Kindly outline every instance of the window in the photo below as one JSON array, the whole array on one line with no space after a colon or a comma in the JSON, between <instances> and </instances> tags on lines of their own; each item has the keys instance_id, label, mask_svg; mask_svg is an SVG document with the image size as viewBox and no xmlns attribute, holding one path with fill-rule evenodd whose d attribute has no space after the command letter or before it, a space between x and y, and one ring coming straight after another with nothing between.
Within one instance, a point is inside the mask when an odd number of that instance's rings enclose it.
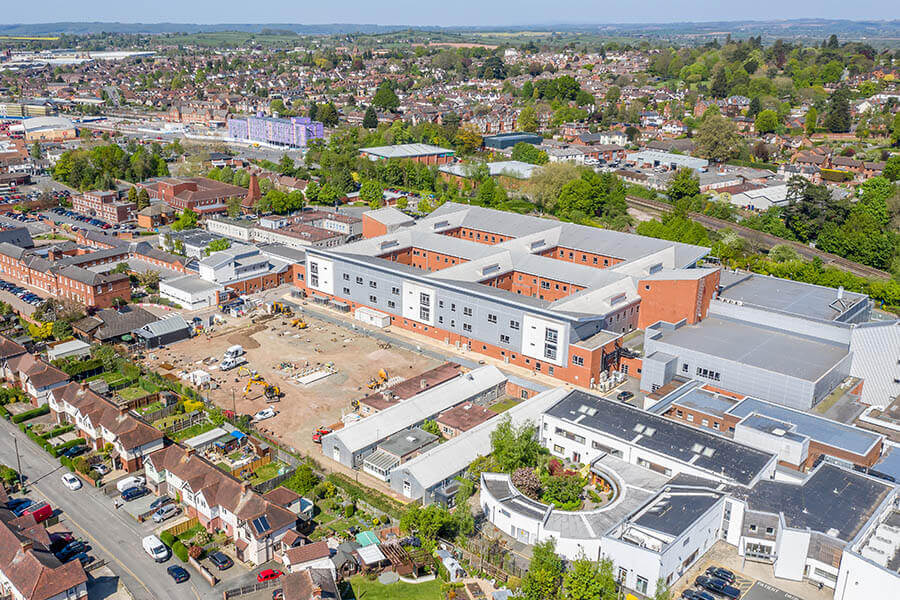
<instances>
[{"instance_id":1,"label":"window","mask_svg":"<svg viewBox=\"0 0 900 600\"><path fill-rule=\"evenodd\" d=\"M464 316L472 316L473 312L471 307L465 307L464 306L463 311Z\"/></svg>"},{"instance_id":2,"label":"window","mask_svg":"<svg viewBox=\"0 0 900 600\"><path fill-rule=\"evenodd\" d=\"M689 367L687 363L683 363L682 366L682 372L687 374Z\"/></svg>"},{"instance_id":3,"label":"window","mask_svg":"<svg viewBox=\"0 0 900 600\"><path fill-rule=\"evenodd\" d=\"M463 323L463 330L469 332L473 331L471 325L467 323Z\"/></svg>"},{"instance_id":4,"label":"window","mask_svg":"<svg viewBox=\"0 0 900 600\"><path fill-rule=\"evenodd\" d=\"M343 288L343 292L345 295L349 295L350 293L350 289L346 287Z\"/></svg>"},{"instance_id":5,"label":"window","mask_svg":"<svg viewBox=\"0 0 900 600\"><path fill-rule=\"evenodd\" d=\"M387 301L387 306L392 309L396 307L396 303L394 301L390 300Z\"/></svg>"},{"instance_id":6,"label":"window","mask_svg":"<svg viewBox=\"0 0 900 600\"><path fill-rule=\"evenodd\" d=\"M369 283L369 287L372 288L377 288L377 282L373 280L370 280Z\"/></svg>"},{"instance_id":7,"label":"window","mask_svg":"<svg viewBox=\"0 0 900 600\"><path fill-rule=\"evenodd\" d=\"M514 320L510 320L509 327L514 330L519 330L520 328L520 324L518 321Z\"/></svg>"},{"instance_id":8,"label":"window","mask_svg":"<svg viewBox=\"0 0 900 600\"><path fill-rule=\"evenodd\" d=\"M757 525L753 524L750 524L749 527L749 531L752 532L756 532L757 530Z\"/></svg>"},{"instance_id":9,"label":"window","mask_svg":"<svg viewBox=\"0 0 900 600\"><path fill-rule=\"evenodd\" d=\"M648 580L641 576L637 576L636 585L635 590L642 594L646 595L648 587Z\"/></svg>"},{"instance_id":10,"label":"window","mask_svg":"<svg viewBox=\"0 0 900 600\"><path fill-rule=\"evenodd\" d=\"M420 320L422 321L426 321L426 322L430 320L430 309L427 307L422 306L424 307L420 307Z\"/></svg>"},{"instance_id":11,"label":"window","mask_svg":"<svg viewBox=\"0 0 900 600\"><path fill-rule=\"evenodd\" d=\"M576 366L583 366L584 364L584 358L580 356L574 355L572 357L572 364Z\"/></svg>"},{"instance_id":12,"label":"window","mask_svg":"<svg viewBox=\"0 0 900 600\"><path fill-rule=\"evenodd\" d=\"M774 528L772 527L766 527L766 534L771 535L775 534L774 533Z\"/></svg>"},{"instance_id":13,"label":"window","mask_svg":"<svg viewBox=\"0 0 900 600\"><path fill-rule=\"evenodd\" d=\"M565 454L565 450L562 446L556 445L553 446L553 451L558 454Z\"/></svg>"},{"instance_id":14,"label":"window","mask_svg":"<svg viewBox=\"0 0 900 600\"><path fill-rule=\"evenodd\" d=\"M549 282L542 280L540 284L541 289L550 289L551 287Z\"/></svg>"},{"instance_id":15,"label":"window","mask_svg":"<svg viewBox=\"0 0 900 600\"><path fill-rule=\"evenodd\" d=\"M492 314L488 314L487 317L488 322L491 323L497 323L497 315Z\"/></svg>"},{"instance_id":16,"label":"window","mask_svg":"<svg viewBox=\"0 0 900 600\"><path fill-rule=\"evenodd\" d=\"M456 307L455 303L451 303L451 312L455 312L456 311Z\"/></svg>"},{"instance_id":17,"label":"window","mask_svg":"<svg viewBox=\"0 0 900 600\"><path fill-rule=\"evenodd\" d=\"M444 304L443 300L439 300L438 304L439 308L444 308Z\"/></svg>"},{"instance_id":18,"label":"window","mask_svg":"<svg viewBox=\"0 0 900 600\"><path fill-rule=\"evenodd\" d=\"M400 288L398 287L392 287L391 289L391 293L395 295L399 295L400 293Z\"/></svg>"},{"instance_id":19,"label":"window","mask_svg":"<svg viewBox=\"0 0 900 600\"><path fill-rule=\"evenodd\" d=\"M500 334L500 342L505 344L509 344L510 342L510 338L508 335Z\"/></svg>"},{"instance_id":20,"label":"window","mask_svg":"<svg viewBox=\"0 0 900 600\"><path fill-rule=\"evenodd\" d=\"M430 306L430 296L426 293L420 293L420 305L426 307Z\"/></svg>"},{"instance_id":21,"label":"window","mask_svg":"<svg viewBox=\"0 0 900 600\"><path fill-rule=\"evenodd\" d=\"M438 316L438 323L442 324L443 322L443 316Z\"/></svg>"},{"instance_id":22,"label":"window","mask_svg":"<svg viewBox=\"0 0 900 600\"><path fill-rule=\"evenodd\" d=\"M377 304L377 300L376 296L372 295L370 295L369 298L370 302L374 304Z\"/></svg>"},{"instance_id":23,"label":"window","mask_svg":"<svg viewBox=\"0 0 900 600\"><path fill-rule=\"evenodd\" d=\"M363 284L363 278L359 276L357 276L356 279L356 283L359 284Z\"/></svg>"},{"instance_id":24,"label":"window","mask_svg":"<svg viewBox=\"0 0 900 600\"><path fill-rule=\"evenodd\" d=\"M618 573L617 580L618 583L622 584L626 581L627 575L627 569L623 567L619 567Z\"/></svg>"},{"instance_id":25,"label":"window","mask_svg":"<svg viewBox=\"0 0 900 600\"><path fill-rule=\"evenodd\" d=\"M557 355L557 346L554 344L546 344L544 350L544 357L550 360L555 360Z\"/></svg>"},{"instance_id":26,"label":"window","mask_svg":"<svg viewBox=\"0 0 900 600\"><path fill-rule=\"evenodd\" d=\"M545 330L545 341L555 344L558 340L558 332L554 329L549 329L549 328Z\"/></svg>"},{"instance_id":27,"label":"window","mask_svg":"<svg viewBox=\"0 0 900 600\"><path fill-rule=\"evenodd\" d=\"M348 273L344 273L343 275L343 279L346 281L349 281L350 279L350 277Z\"/></svg>"}]
</instances>

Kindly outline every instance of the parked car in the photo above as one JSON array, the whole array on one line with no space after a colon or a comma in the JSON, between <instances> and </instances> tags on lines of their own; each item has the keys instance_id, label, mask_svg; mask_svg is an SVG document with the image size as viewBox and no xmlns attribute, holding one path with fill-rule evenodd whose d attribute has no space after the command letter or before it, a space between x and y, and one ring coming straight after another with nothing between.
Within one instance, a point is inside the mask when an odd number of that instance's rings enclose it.
<instances>
[{"instance_id":1,"label":"parked car","mask_svg":"<svg viewBox=\"0 0 900 600\"><path fill-rule=\"evenodd\" d=\"M706 569L706 574L707 576L720 579L726 582L731 585L735 582L735 574L728 570L720 567L712 566Z\"/></svg>"},{"instance_id":2,"label":"parked car","mask_svg":"<svg viewBox=\"0 0 900 600\"><path fill-rule=\"evenodd\" d=\"M221 552L217 551L210 554L209 557L210 561L220 570L226 570L232 566L233 566L233 562L228 556Z\"/></svg>"},{"instance_id":3,"label":"parked car","mask_svg":"<svg viewBox=\"0 0 900 600\"><path fill-rule=\"evenodd\" d=\"M129 476L117 482L117 489L119 492L123 492L127 489L144 485L146 481L144 477L140 476Z\"/></svg>"},{"instance_id":4,"label":"parked car","mask_svg":"<svg viewBox=\"0 0 900 600\"><path fill-rule=\"evenodd\" d=\"M66 473L61 476L61 480L67 488L73 491L80 489L82 487L82 483L80 479L71 473Z\"/></svg>"},{"instance_id":5,"label":"parked car","mask_svg":"<svg viewBox=\"0 0 900 600\"><path fill-rule=\"evenodd\" d=\"M266 569L257 574L257 581L261 583L267 581L274 580L282 576L283 573L281 571L272 569Z\"/></svg>"},{"instance_id":6,"label":"parked car","mask_svg":"<svg viewBox=\"0 0 900 600\"><path fill-rule=\"evenodd\" d=\"M11 511L18 516L20 516L22 511L29 505L33 504L33 501L27 498L12 498L7 501L6 506Z\"/></svg>"},{"instance_id":7,"label":"parked car","mask_svg":"<svg viewBox=\"0 0 900 600\"><path fill-rule=\"evenodd\" d=\"M175 502L169 497L164 495L160 497L153 501L150 505L150 509L158 509L166 505Z\"/></svg>"},{"instance_id":8,"label":"parked car","mask_svg":"<svg viewBox=\"0 0 900 600\"><path fill-rule=\"evenodd\" d=\"M268 407L261 410L254 415L253 420L259 421L267 419L276 416L276 411L272 407Z\"/></svg>"},{"instance_id":9,"label":"parked car","mask_svg":"<svg viewBox=\"0 0 900 600\"><path fill-rule=\"evenodd\" d=\"M60 551L56 552L56 557L61 561L65 562L72 557L87 550L87 544L79 539L66 544Z\"/></svg>"},{"instance_id":10,"label":"parked car","mask_svg":"<svg viewBox=\"0 0 900 600\"><path fill-rule=\"evenodd\" d=\"M29 505L22 513L24 515L32 515L37 523L39 523L51 517L53 513L52 507L47 502L41 502L41 503Z\"/></svg>"},{"instance_id":11,"label":"parked car","mask_svg":"<svg viewBox=\"0 0 900 600\"><path fill-rule=\"evenodd\" d=\"M617 394L617 400L621 402L626 402L634 397L634 393L629 391L622 391Z\"/></svg>"},{"instance_id":12,"label":"parked car","mask_svg":"<svg viewBox=\"0 0 900 600\"><path fill-rule=\"evenodd\" d=\"M159 538L153 535L149 535L142 539L142 546L146 553L157 562L163 562L169 558L170 552L168 548L163 544Z\"/></svg>"},{"instance_id":13,"label":"parked car","mask_svg":"<svg viewBox=\"0 0 900 600\"><path fill-rule=\"evenodd\" d=\"M85 453L88 452L88 447L83 444L73 446L64 452L64 456L69 458L73 458Z\"/></svg>"},{"instance_id":14,"label":"parked car","mask_svg":"<svg viewBox=\"0 0 900 600\"><path fill-rule=\"evenodd\" d=\"M182 567L177 565L172 565L167 568L167 572L172 578L176 583L181 583L187 581L190 577L188 571Z\"/></svg>"},{"instance_id":15,"label":"parked car","mask_svg":"<svg viewBox=\"0 0 900 600\"><path fill-rule=\"evenodd\" d=\"M111 471L108 466L102 463L99 463L92 466L92 470L93 470L102 476L107 474Z\"/></svg>"},{"instance_id":16,"label":"parked car","mask_svg":"<svg viewBox=\"0 0 900 600\"><path fill-rule=\"evenodd\" d=\"M703 576L698 576L695 581L695 585L717 594L725 596L729 598L736 599L740 597L740 590L732 586L728 585L728 583L721 579Z\"/></svg>"},{"instance_id":17,"label":"parked car","mask_svg":"<svg viewBox=\"0 0 900 600\"><path fill-rule=\"evenodd\" d=\"M699 590L693 589L688 589L682 592L681 598L685 600L715 600L715 597L707 592Z\"/></svg>"},{"instance_id":18,"label":"parked car","mask_svg":"<svg viewBox=\"0 0 900 600\"><path fill-rule=\"evenodd\" d=\"M86 566L93 562L94 562L95 558L91 556L86 553L82 552L72 557L64 562L70 562L74 560L78 560L82 566Z\"/></svg>"},{"instance_id":19,"label":"parked car","mask_svg":"<svg viewBox=\"0 0 900 600\"><path fill-rule=\"evenodd\" d=\"M133 487L127 489L121 493L121 499L126 502L132 501L145 495L149 493L149 489L143 486Z\"/></svg>"},{"instance_id":20,"label":"parked car","mask_svg":"<svg viewBox=\"0 0 900 600\"><path fill-rule=\"evenodd\" d=\"M161 507L154 512L152 516L153 523L160 523L174 516L180 512L180 510L178 506L174 504L168 504Z\"/></svg>"}]
</instances>

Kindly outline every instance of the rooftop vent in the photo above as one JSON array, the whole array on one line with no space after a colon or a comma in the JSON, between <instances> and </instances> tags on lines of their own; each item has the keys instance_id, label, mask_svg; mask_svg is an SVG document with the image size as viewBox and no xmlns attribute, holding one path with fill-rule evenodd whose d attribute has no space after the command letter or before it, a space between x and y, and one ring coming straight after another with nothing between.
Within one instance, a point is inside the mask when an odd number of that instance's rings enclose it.
<instances>
[{"instance_id":1,"label":"rooftop vent","mask_svg":"<svg viewBox=\"0 0 900 600\"><path fill-rule=\"evenodd\" d=\"M645 429L645 425L640 423L639 423L635 425L633 430L638 433L643 433Z\"/></svg>"}]
</instances>

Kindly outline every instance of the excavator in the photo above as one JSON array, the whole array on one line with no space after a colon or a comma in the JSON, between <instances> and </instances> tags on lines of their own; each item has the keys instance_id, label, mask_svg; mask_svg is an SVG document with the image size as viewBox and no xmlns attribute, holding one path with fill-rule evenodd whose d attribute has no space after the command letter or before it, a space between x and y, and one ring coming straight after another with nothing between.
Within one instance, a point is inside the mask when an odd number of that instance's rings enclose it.
<instances>
[{"instance_id":1,"label":"excavator","mask_svg":"<svg viewBox=\"0 0 900 600\"><path fill-rule=\"evenodd\" d=\"M290 322L291 327L296 327L299 329L305 329L309 326L308 325L302 318L295 318Z\"/></svg>"},{"instance_id":2,"label":"excavator","mask_svg":"<svg viewBox=\"0 0 900 600\"><path fill-rule=\"evenodd\" d=\"M368 389L375 389L387 383L388 379L388 375L386 370L382 368L378 372L377 377L373 377L367 384Z\"/></svg>"},{"instance_id":3,"label":"excavator","mask_svg":"<svg viewBox=\"0 0 900 600\"><path fill-rule=\"evenodd\" d=\"M267 383L261 375L254 375L249 379L245 388L243 396L246 397L250 392L254 384L258 384L263 386L263 391L267 401L273 402L278 400L283 395L278 386Z\"/></svg>"},{"instance_id":4,"label":"excavator","mask_svg":"<svg viewBox=\"0 0 900 600\"><path fill-rule=\"evenodd\" d=\"M272 306L272 314L279 314L288 315L288 316L293 314L293 310L288 306L281 302L274 302Z\"/></svg>"}]
</instances>

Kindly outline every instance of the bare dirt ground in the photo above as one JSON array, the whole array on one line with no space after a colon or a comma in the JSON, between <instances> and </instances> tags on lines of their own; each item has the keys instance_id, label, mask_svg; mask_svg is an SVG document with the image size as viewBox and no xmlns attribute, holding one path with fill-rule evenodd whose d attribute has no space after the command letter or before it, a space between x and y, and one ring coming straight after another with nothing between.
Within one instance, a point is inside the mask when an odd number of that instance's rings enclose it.
<instances>
[{"instance_id":1,"label":"bare dirt ground","mask_svg":"<svg viewBox=\"0 0 900 600\"><path fill-rule=\"evenodd\" d=\"M163 362L175 365L174 374L202 369L210 373L218 388L207 391L210 400L225 409L234 409L239 414L253 414L269 405L260 386L254 385L249 393L244 394L249 376L243 368L220 373L215 367L228 347L239 343L246 351L247 367L263 376L267 382L278 386L284 395L277 403L271 404L279 414L259 424L261 428L278 440L302 453L317 456L321 450L310 438L317 427L338 422L344 414L352 412L351 403L369 393L366 383L384 368L390 377L408 378L439 365L437 360L396 347L382 348L377 340L319 320L307 314L308 329L300 330L290 327L290 320L279 316L262 323L252 324L247 318L235 319L213 331L211 336L201 335L150 355L145 359L149 367L165 374L159 367ZM307 385L297 383L290 377L305 368L331 362L338 369L336 373Z\"/></svg>"}]
</instances>

